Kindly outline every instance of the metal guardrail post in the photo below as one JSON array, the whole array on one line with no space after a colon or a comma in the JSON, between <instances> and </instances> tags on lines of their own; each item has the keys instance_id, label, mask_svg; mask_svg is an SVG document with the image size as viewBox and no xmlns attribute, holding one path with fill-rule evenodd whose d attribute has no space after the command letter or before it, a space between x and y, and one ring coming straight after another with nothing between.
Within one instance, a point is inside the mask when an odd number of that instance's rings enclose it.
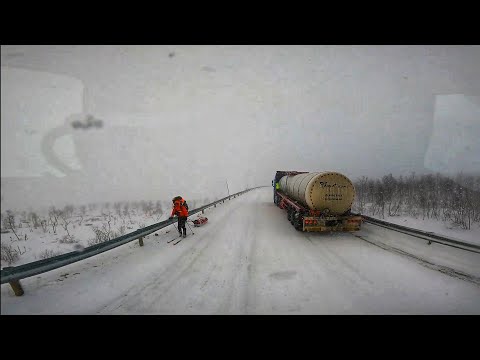
<instances>
[{"instance_id":1,"label":"metal guardrail post","mask_svg":"<svg viewBox=\"0 0 480 360\"><path fill-rule=\"evenodd\" d=\"M139 240L139 244L141 247L144 246L143 237L140 237Z\"/></svg>"},{"instance_id":2,"label":"metal guardrail post","mask_svg":"<svg viewBox=\"0 0 480 360\"><path fill-rule=\"evenodd\" d=\"M22 296L24 293L24 291L21 285L19 280L13 280L9 282L9 283L13 290L16 296Z\"/></svg>"}]
</instances>

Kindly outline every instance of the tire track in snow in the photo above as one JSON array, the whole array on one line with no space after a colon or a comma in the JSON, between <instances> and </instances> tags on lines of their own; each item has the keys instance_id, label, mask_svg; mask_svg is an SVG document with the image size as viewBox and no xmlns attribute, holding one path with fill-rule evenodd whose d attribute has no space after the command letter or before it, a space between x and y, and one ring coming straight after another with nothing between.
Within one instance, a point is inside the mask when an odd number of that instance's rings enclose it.
<instances>
[{"instance_id":1,"label":"tire track in snow","mask_svg":"<svg viewBox=\"0 0 480 360\"><path fill-rule=\"evenodd\" d=\"M151 276L151 280L146 283L130 288L127 293L121 296L115 301L103 308L98 313L109 312L109 309L118 309L122 307L123 311L128 312L152 312L152 309L161 307L163 300L167 299L166 304L168 308L168 298L172 287L177 286L186 277L188 281L188 274L200 273L194 269L195 264L202 258L212 261L211 257L205 256L207 250L218 242L217 238L221 239L216 235L221 232L226 222L238 211L243 210L248 196L255 193L246 194L244 199L241 198L227 205L231 208L219 213L221 215L213 221L208 222L214 227L209 227L205 233L201 234L197 231L195 238L191 238L194 242L188 243L188 237L178 245L184 248L178 257L168 266L158 273ZM219 265L214 263L206 272L201 272L200 276L204 277L200 282L200 290L204 291L208 284L212 275L217 274L223 270ZM240 263L236 268L240 269L247 266ZM188 306L193 307L191 300ZM230 288L230 292L235 291ZM119 302L124 305L118 305Z\"/></svg>"},{"instance_id":2,"label":"tire track in snow","mask_svg":"<svg viewBox=\"0 0 480 360\"><path fill-rule=\"evenodd\" d=\"M308 235L304 236L309 240L315 245L321 247L321 252L320 250L319 255L323 256L327 261L326 266L334 273L342 277L348 281L353 284L368 285L370 286L374 284L374 282L361 274L360 270L352 265L350 262L336 252L329 248L328 243L316 241L315 242L310 239ZM338 270L341 269L345 271L339 272ZM342 234L336 234L339 235L344 235Z\"/></svg>"},{"instance_id":3,"label":"tire track in snow","mask_svg":"<svg viewBox=\"0 0 480 360\"><path fill-rule=\"evenodd\" d=\"M252 280L254 269L252 260L256 251L256 236L258 220L258 205L259 193L254 193L255 197L251 200L252 204L244 204L239 215L244 221L236 225L235 231L246 231L240 243L234 243L236 253L234 255L233 275L232 284L229 288L228 293L219 310L220 313L234 313L245 314L249 313L249 308L254 298L252 286Z\"/></svg>"},{"instance_id":4,"label":"tire track in snow","mask_svg":"<svg viewBox=\"0 0 480 360\"><path fill-rule=\"evenodd\" d=\"M480 285L480 278L472 275L468 274L462 272L446 266L436 264L429 261L420 257L402 250L389 245L371 240L369 240L362 236L354 234L352 235L366 242L390 252L400 254L400 255L414 260L421 265L434 270L438 271L447 275L453 277L476 284L476 285Z\"/></svg>"}]
</instances>

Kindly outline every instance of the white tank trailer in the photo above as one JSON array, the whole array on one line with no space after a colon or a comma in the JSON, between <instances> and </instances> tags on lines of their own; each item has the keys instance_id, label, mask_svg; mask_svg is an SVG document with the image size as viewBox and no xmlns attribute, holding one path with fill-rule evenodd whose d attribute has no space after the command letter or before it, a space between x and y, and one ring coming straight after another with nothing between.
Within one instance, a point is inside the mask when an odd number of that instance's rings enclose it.
<instances>
[{"instance_id":1,"label":"white tank trailer","mask_svg":"<svg viewBox=\"0 0 480 360\"><path fill-rule=\"evenodd\" d=\"M304 172L300 173L295 171L278 171L272 184L274 188L274 201L279 207L287 210L288 218L297 230L308 231L359 231L362 220L360 216L352 215L350 211L355 197L355 189L352 181L342 174L337 172Z\"/></svg>"}]
</instances>

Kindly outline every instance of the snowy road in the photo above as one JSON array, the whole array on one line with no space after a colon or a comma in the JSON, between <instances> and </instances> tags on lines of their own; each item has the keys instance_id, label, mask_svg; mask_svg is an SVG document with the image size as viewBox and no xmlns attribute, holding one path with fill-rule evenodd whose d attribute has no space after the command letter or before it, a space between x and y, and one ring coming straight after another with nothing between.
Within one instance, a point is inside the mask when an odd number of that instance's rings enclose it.
<instances>
[{"instance_id":1,"label":"snowy road","mask_svg":"<svg viewBox=\"0 0 480 360\"><path fill-rule=\"evenodd\" d=\"M286 218L286 214L274 205L271 188L261 188L207 211L208 224L200 228L193 228L196 233L174 246L165 242L176 232L172 227L167 235L163 228L158 237L151 235L145 241L144 248L132 243L78 263L35 277L22 280L26 295L16 298L8 285L2 285L2 314L228 314L480 314L480 284L475 280L480 278L480 255L454 249L429 246L405 235L367 224L358 233L306 234L296 231ZM445 268L469 274L470 279L463 279ZM416 254L417 258L405 255L403 251Z\"/></svg>"}]
</instances>

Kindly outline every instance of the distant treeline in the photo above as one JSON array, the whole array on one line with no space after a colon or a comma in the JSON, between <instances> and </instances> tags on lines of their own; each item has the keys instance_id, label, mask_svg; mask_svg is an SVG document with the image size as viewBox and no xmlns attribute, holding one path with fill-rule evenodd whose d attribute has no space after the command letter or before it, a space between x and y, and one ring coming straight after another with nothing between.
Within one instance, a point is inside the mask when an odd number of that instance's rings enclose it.
<instances>
[{"instance_id":1,"label":"distant treeline","mask_svg":"<svg viewBox=\"0 0 480 360\"><path fill-rule=\"evenodd\" d=\"M450 177L438 174L418 175L414 173L407 177L401 176L397 178L391 174L384 176L380 179L370 179L364 176L354 182L356 189L356 197L353 210L360 213L384 218L386 213L389 216L399 216L404 215L422 219L429 218L445 221L450 221L466 229L470 229L473 222L480 222L480 176L460 174Z\"/></svg>"}]
</instances>

